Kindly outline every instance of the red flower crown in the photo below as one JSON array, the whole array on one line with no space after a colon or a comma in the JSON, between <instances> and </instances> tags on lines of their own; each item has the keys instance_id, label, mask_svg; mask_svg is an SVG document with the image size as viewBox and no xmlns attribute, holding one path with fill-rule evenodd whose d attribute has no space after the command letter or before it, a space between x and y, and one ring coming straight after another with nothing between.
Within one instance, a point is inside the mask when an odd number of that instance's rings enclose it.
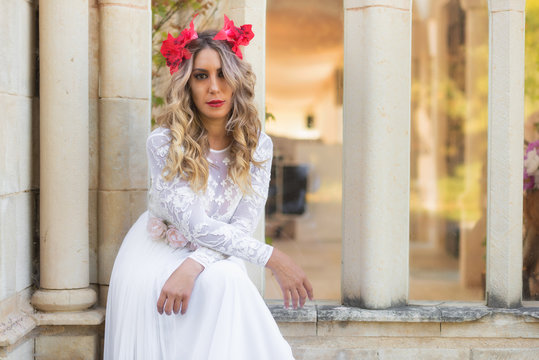
<instances>
[{"instance_id":1,"label":"red flower crown","mask_svg":"<svg viewBox=\"0 0 539 360\"><path fill-rule=\"evenodd\" d=\"M191 41L197 39L198 35L194 28L193 20L191 20L189 27L183 30L177 38L174 38L169 32L166 40L163 41L160 52L166 59L166 63L170 70L171 75L177 71L180 65L183 60L191 58L192 54L186 47ZM254 35L251 29L253 25L247 24L238 27L234 26L234 22L224 15L224 26L216 35L212 40L224 40L228 42L233 52L241 59L243 58L239 45L247 46ZM198 15L197 13L193 19Z\"/></svg>"}]
</instances>

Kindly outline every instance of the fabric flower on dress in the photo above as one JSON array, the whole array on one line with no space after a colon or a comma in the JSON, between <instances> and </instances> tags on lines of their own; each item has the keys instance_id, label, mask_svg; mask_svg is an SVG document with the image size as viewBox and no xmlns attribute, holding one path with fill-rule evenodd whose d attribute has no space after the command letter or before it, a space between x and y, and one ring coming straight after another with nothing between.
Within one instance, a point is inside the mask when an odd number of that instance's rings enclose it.
<instances>
[{"instance_id":1,"label":"fabric flower on dress","mask_svg":"<svg viewBox=\"0 0 539 360\"><path fill-rule=\"evenodd\" d=\"M185 59L190 59L192 55L190 51L186 47L189 42L198 38L198 35L194 28L193 20L191 20L189 28L184 29L176 39L169 32L167 39L163 42L160 50L162 55L166 58L166 63L170 70L171 75L177 71L181 63ZM198 14L197 14L192 18L194 19Z\"/></svg>"},{"instance_id":2,"label":"fabric flower on dress","mask_svg":"<svg viewBox=\"0 0 539 360\"><path fill-rule=\"evenodd\" d=\"M161 219L151 216L148 218L147 229L149 235L152 240L159 240L164 238L167 231L167 226Z\"/></svg>"},{"instance_id":3,"label":"fabric flower on dress","mask_svg":"<svg viewBox=\"0 0 539 360\"><path fill-rule=\"evenodd\" d=\"M241 51L239 48L240 45L247 46L252 38L255 36L251 29L253 25L249 24L245 24L240 27L235 27L233 21L229 19L225 14L224 16L224 24L223 29L219 31L213 39L216 40L225 40L232 46L232 50L240 59L244 59L243 58Z\"/></svg>"},{"instance_id":4,"label":"fabric flower on dress","mask_svg":"<svg viewBox=\"0 0 539 360\"><path fill-rule=\"evenodd\" d=\"M149 237L153 240L162 240L174 248L186 248L190 250L196 250L199 246L187 240L183 234L173 225L167 225L167 223L161 219L150 215L147 225L147 229Z\"/></svg>"},{"instance_id":5,"label":"fabric flower on dress","mask_svg":"<svg viewBox=\"0 0 539 360\"><path fill-rule=\"evenodd\" d=\"M178 230L178 229L173 226L169 226L167 231L166 232L166 239L169 244L170 245L175 248L182 248L186 246L188 242L185 238Z\"/></svg>"}]
</instances>

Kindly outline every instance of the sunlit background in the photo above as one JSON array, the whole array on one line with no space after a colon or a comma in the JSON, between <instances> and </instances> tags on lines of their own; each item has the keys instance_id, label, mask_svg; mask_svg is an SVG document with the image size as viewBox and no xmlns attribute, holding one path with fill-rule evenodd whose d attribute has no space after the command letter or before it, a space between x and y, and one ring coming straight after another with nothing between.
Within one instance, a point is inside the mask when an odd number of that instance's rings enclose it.
<instances>
[{"instance_id":1,"label":"sunlit background","mask_svg":"<svg viewBox=\"0 0 539 360\"><path fill-rule=\"evenodd\" d=\"M476 2L453 0L418 0L413 2L412 51L410 234L410 300L484 300L485 284L488 93L488 12L486 0L483 7L474 7ZM266 232L269 241L294 257L305 269L313 284L317 299L339 300L341 267L342 93L343 65L343 3L338 0L267 0L266 98L266 132L272 136L275 146L274 170L267 209ZM531 141L538 138L539 91L537 87L539 54L531 39L539 37L539 1L527 1L526 18L526 140ZM280 298L280 289L268 270L266 276L266 298Z\"/></svg>"}]
</instances>

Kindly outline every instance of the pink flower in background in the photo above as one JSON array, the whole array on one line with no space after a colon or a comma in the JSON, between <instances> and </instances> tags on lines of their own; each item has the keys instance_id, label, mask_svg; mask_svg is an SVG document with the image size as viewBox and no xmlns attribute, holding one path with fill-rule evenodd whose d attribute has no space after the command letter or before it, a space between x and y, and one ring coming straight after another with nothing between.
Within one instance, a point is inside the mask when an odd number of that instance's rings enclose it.
<instances>
[{"instance_id":1,"label":"pink flower in background","mask_svg":"<svg viewBox=\"0 0 539 360\"><path fill-rule=\"evenodd\" d=\"M525 153L524 160L524 173L523 186L525 191L535 189L539 189L539 140L529 143Z\"/></svg>"},{"instance_id":2,"label":"pink flower in background","mask_svg":"<svg viewBox=\"0 0 539 360\"><path fill-rule=\"evenodd\" d=\"M151 216L148 218L147 229L149 235L153 240L157 240L162 239L164 238L167 231L167 226L161 219Z\"/></svg>"},{"instance_id":3,"label":"pink flower in background","mask_svg":"<svg viewBox=\"0 0 539 360\"><path fill-rule=\"evenodd\" d=\"M180 233L178 229L172 226L169 226L168 230L166 232L166 237L167 241L172 247L179 248L185 247L188 243L184 236Z\"/></svg>"},{"instance_id":4,"label":"pink flower in background","mask_svg":"<svg viewBox=\"0 0 539 360\"><path fill-rule=\"evenodd\" d=\"M523 187L524 191L530 190L533 189L534 185L534 177L528 175L526 171L526 168L524 168L524 172Z\"/></svg>"}]
</instances>

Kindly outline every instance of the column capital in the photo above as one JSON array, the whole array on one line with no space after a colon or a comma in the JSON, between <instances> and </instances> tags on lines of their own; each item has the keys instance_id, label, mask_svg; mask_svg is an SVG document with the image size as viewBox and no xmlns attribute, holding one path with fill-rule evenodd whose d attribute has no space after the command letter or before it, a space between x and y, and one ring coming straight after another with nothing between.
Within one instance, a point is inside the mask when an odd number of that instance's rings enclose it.
<instances>
[{"instance_id":1,"label":"column capital","mask_svg":"<svg viewBox=\"0 0 539 360\"><path fill-rule=\"evenodd\" d=\"M488 6L490 12L505 11L525 11L525 0L488 0Z\"/></svg>"}]
</instances>

